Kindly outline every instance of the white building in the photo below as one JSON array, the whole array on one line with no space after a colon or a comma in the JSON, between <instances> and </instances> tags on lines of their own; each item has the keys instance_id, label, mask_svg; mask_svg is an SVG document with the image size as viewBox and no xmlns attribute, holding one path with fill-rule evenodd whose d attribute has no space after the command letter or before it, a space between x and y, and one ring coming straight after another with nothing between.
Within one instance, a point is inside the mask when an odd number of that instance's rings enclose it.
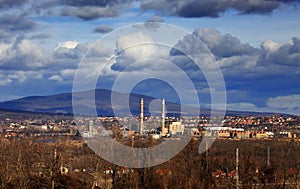
<instances>
[{"instance_id":1,"label":"white building","mask_svg":"<svg viewBox=\"0 0 300 189\"><path fill-rule=\"evenodd\" d=\"M172 134L180 134L178 133L183 134L184 132L184 126L180 123L182 122L172 122L169 126L169 133Z\"/></svg>"}]
</instances>

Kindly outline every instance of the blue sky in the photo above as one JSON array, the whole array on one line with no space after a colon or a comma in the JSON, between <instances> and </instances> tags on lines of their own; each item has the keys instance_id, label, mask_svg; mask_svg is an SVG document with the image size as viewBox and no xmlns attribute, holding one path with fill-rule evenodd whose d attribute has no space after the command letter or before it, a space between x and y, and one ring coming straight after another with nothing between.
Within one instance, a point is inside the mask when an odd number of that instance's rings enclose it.
<instances>
[{"instance_id":1,"label":"blue sky","mask_svg":"<svg viewBox=\"0 0 300 189\"><path fill-rule=\"evenodd\" d=\"M75 72L84 54L99 39L107 38L111 32L130 24L157 21L178 26L192 33L206 45L214 56L223 74L226 87L228 109L238 110L283 112L299 114L300 110L300 5L300 1L277 1L249 0L245 1L189 0L160 1L148 0L137 1L129 0L96 1L88 0L84 1L76 0L63 1L53 0L47 0L37 3L31 0L26 0L22 2L15 0L10 1L0 1L0 89L1 93L0 102L26 96L53 94L72 91ZM186 71L199 88L202 106L207 106L211 101L206 82L201 83L201 76L194 76L196 72ZM167 95L168 91L159 90L155 93L144 86L152 85L158 88L166 88L164 83L158 84L152 80L135 86L135 92L143 93L159 97ZM118 70L108 70L102 87L109 88L112 84L113 78ZM105 45L96 50L100 56L106 57ZM123 57L122 61L138 58L132 51L127 53L132 57ZM126 43L124 41L110 41L113 45ZM176 41L181 41L171 36L164 36ZM153 49L143 49L152 52L157 52ZM187 47L191 42L183 41ZM172 99L172 94L169 100L178 101L178 99ZM139 37L148 39L146 35Z\"/></svg>"}]
</instances>

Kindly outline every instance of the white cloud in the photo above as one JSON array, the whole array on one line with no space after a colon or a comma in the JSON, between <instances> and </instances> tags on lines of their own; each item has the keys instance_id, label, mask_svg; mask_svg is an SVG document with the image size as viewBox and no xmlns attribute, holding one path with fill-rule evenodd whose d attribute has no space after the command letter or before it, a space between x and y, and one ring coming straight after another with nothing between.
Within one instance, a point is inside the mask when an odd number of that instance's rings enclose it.
<instances>
[{"instance_id":1,"label":"white cloud","mask_svg":"<svg viewBox=\"0 0 300 189\"><path fill-rule=\"evenodd\" d=\"M150 61L144 61L132 66L131 69L124 70L126 76L132 79L139 78L146 74L151 78L168 76L171 81L180 85L186 90L184 82L178 77L178 73L168 66L164 61L169 61L178 66L184 71L202 87L202 78L191 63L184 55L178 54L169 56L169 49L164 49L155 43L153 38L146 34L141 32L134 32L120 36L116 42L116 47L108 46L101 44L94 45L87 43L80 43L76 41L69 41L59 42L55 50L44 50L41 46L33 40L25 39L21 39L17 40L13 43L7 42L0 42L0 69L4 71L0 73L0 86L7 86L13 83L27 83L33 79L40 79L49 83L60 85L72 82L78 65L80 60L87 50L90 50L84 60L84 64L78 71L80 82L84 83L85 89L92 88L91 81L98 77L101 70L102 72L102 79L107 79L109 84L114 78L123 71L122 69L113 69L112 65L119 64L123 68L137 61L144 59L149 59ZM236 37L229 35L222 35L219 31L211 29L195 30L194 37L186 37L179 41L180 48L184 49L194 55L198 53L201 46L194 42L195 36L201 38L211 49L218 57L217 62L224 72L226 82L230 84L229 90L236 90L236 94L243 93L243 95L238 96L234 94L229 97L235 100L231 100L226 109L233 110L256 111L295 112L299 111L299 95L283 96L271 98L267 101L267 106L263 108L257 108L258 104L252 96L251 101L246 102L253 88L253 83L260 85L254 78L262 78L266 76L287 76L300 74L299 70L292 66L286 64L283 70L276 61L288 60L290 64L298 60L300 39L294 37L291 41L284 43L279 43L271 41L265 41L260 49L255 48L241 42ZM202 92L205 97L210 93L205 87L198 91ZM200 57L202 62L205 64L212 61L204 59L208 57ZM252 76L249 87L245 87L246 80ZM116 52L116 60L114 57L109 63L107 59ZM151 61L154 58L161 58L161 61ZM264 60L264 64L257 65L257 62ZM275 81L281 80L281 77L271 79ZM208 67L213 65L203 65Z\"/></svg>"},{"instance_id":2,"label":"white cloud","mask_svg":"<svg viewBox=\"0 0 300 189\"><path fill-rule=\"evenodd\" d=\"M214 105L215 109L217 109L221 110L225 107L227 111L252 111L256 112L265 111L267 110L263 108L258 108L255 104L247 102L240 102L236 103L232 103L222 104L215 103ZM211 104L203 104L203 107L207 108L211 108Z\"/></svg>"},{"instance_id":3,"label":"white cloud","mask_svg":"<svg viewBox=\"0 0 300 189\"><path fill-rule=\"evenodd\" d=\"M60 81L73 81L73 77L76 71L76 69L81 59L91 46L91 43L80 43L76 41L71 41L59 42L57 48L54 50L44 50L40 44L28 39L17 39L14 43L4 42L0 42L0 68L3 72L1 78L2 80L0 85L4 86L10 85L15 82L22 82L29 78L34 79L40 79ZM88 78L91 74L94 75L99 73L99 66L102 66L107 60L104 56L108 56L109 52L115 52L111 49L110 51L102 46L94 46L89 50L89 55L86 60L87 64L85 64L84 68L89 70L83 70L79 71L84 74L82 78Z\"/></svg>"},{"instance_id":4,"label":"white cloud","mask_svg":"<svg viewBox=\"0 0 300 189\"><path fill-rule=\"evenodd\" d=\"M55 51L59 49L59 48L63 48L72 49L76 48L79 43L76 41L66 41L64 42L60 42L58 43L56 48L54 49Z\"/></svg>"},{"instance_id":5,"label":"white cloud","mask_svg":"<svg viewBox=\"0 0 300 189\"><path fill-rule=\"evenodd\" d=\"M292 95L282 96L278 96L273 98L269 98L267 101L267 106L272 109L277 110L281 112L291 113L295 113L299 115L300 115L300 94L294 94Z\"/></svg>"},{"instance_id":6,"label":"white cloud","mask_svg":"<svg viewBox=\"0 0 300 189\"><path fill-rule=\"evenodd\" d=\"M216 57L217 59L219 58L223 58L237 56L249 55L253 55L258 54L259 50L246 43L242 43L237 37L233 36L230 34L226 34L222 35L220 31L216 29L206 28L200 28L195 30L193 34L205 43L212 52Z\"/></svg>"},{"instance_id":7,"label":"white cloud","mask_svg":"<svg viewBox=\"0 0 300 189\"><path fill-rule=\"evenodd\" d=\"M113 71L119 71L117 72L123 71L128 66L138 62L138 63L125 71L140 71L148 69L152 69L153 70L158 69L158 67L162 65L160 60L169 60L169 49L159 46L157 42L151 36L146 34L142 32L133 32L122 35L117 39L116 44L116 54L115 61L111 67Z\"/></svg>"},{"instance_id":8,"label":"white cloud","mask_svg":"<svg viewBox=\"0 0 300 189\"><path fill-rule=\"evenodd\" d=\"M150 58L154 56L156 56L159 51L159 49L154 40L149 36L141 32L138 32L134 33L130 33L119 37L116 43L116 47L118 51L118 52L122 53L122 51L125 51L126 55L127 56L132 58L136 60L138 60L146 58ZM147 45L147 43L149 44L151 45Z\"/></svg>"},{"instance_id":9,"label":"white cloud","mask_svg":"<svg viewBox=\"0 0 300 189\"><path fill-rule=\"evenodd\" d=\"M20 70L24 70L37 69L45 66L49 61L49 53L45 53L47 52L39 46L39 45L32 41L27 39L20 39L22 40L17 40L13 43L1 43L0 46L0 66L2 66L7 69Z\"/></svg>"},{"instance_id":10,"label":"white cloud","mask_svg":"<svg viewBox=\"0 0 300 189\"><path fill-rule=\"evenodd\" d=\"M61 71L61 75L69 77L71 76L75 76L74 75L76 71L75 69L65 69Z\"/></svg>"},{"instance_id":11,"label":"white cloud","mask_svg":"<svg viewBox=\"0 0 300 189\"><path fill-rule=\"evenodd\" d=\"M49 77L49 80L58 81L58 82L63 80L63 78L58 75L51 75L53 76Z\"/></svg>"},{"instance_id":12,"label":"white cloud","mask_svg":"<svg viewBox=\"0 0 300 189\"><path fill-rule=\"evenodd\" d=\"M245 102L241 102L239 103L231 103L227 104L227 109L230 110L245 111L260 111L258 107L255 105L251 103Z\"/></svg>"},{"instance_id":13,"label":"white cloud","mask_svg":"<svg viewBox=\"0 0 300 189\"><path fill-rule=\"evenodd\" d=\"M233 71L235 70L231 69L234 67L232 66L237 66L242 67L245 69L254 69L257 63L258 57L259 56L249 55L237 55L239 56L234 56L223 58L217 61L217 62L223 70L224 69L229 68L230 70L226 70L230 72L231 70ZM238 70L241 71L243 70Z\"/></svg>"},{"instance_id":14,"label":"white cloud","mask_svg":"<svg viewBox=\"0 0 300 189\"><path fill-rule=\"evenodd\" d=\"M10 77L7 77L7 75L1 74L0 75L0 86L5 86L9 84L13 81Z\"/></svg>"},{"instance_id":15,"label":"white cloud","mask_svg":"<svg viewBox=\"0 0 300 189\"><path fill-rule=\"evenodd\" d=\"M6 43L0 43L0 55L1 59L5 57L7 55L8 51L12 46L12 44Z\"/></svg>"},{"instance_id":16,"label":"white cloud","mask_svg":"<svg viewBox=\"0 0 300 189\"><path fill-rule=\"evenodd\" d=\"M61 81L73 81L74 76L76 72L76 69L68 69L70 68L61 70L59 74L56 74L49 77L48 79L51 80L60 82Z\"/></svg>"},{"instance_id":17,"label":"white cloud","mask_svg":"<svg viewBox=\"0 0 300 189\"><path fill-rule=\"evenodd\" d=\"M33 79L39 79L43 77L43 71L13 71L15 72L10 71L8 72L4 71L0 71L0 86L5 86L9 85L14 82L18 82L20 83L24 82L28 79L30 78Z\"/></svg>"},{"instance_id":18,"label":"white cloud","mask_svg":"<svg viewBox=\"0 0 300 189\"><path fill-rule=\"evenodd\" d=\"M225 106L227 106L227 110L246 111L267 112L282 113L286 113L300 115L300 94L293 94L295 95L279 96L273 98L269 98L266 103L266 107L258 107L254 104L249 102L229 103Z\"/></svg>"},{"instance_id":19,"label":"white cloud","mask_svg":"<svg viewBox=\"0 0 300 189\"><path fill-rule=\"evenodd\" d=\"M296 37L294 37L289 41L285 43L277 43L273 41L269 40L262 43L262 48L260 60L260 65L264 65L269 64L267 65L294 66L299 66L300 64L300 38Z\"/></svg>"},{"instance_id":20,"label":"white cloud","mask_svg":"<svg viewBox=\"0 0 300 189\"><path fill-rule=\"evenodd\" d=\"M282 45L281 43L277 43L273 41L269 40L267 40L263 42L262 45L261 45L263 49L264 49L268 52L272 53L278 50Z\"/></svg>"}]
</instances>

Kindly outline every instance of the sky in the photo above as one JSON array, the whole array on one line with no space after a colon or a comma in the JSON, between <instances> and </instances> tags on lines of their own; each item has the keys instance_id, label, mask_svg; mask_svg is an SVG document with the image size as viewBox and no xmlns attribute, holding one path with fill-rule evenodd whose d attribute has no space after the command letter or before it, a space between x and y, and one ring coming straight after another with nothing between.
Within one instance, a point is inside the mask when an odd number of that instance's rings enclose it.
<instances>
[{"instance_id":1,"label":"sky","mask_svg":"<svg viewBox=\"0 0 300 189\"><path fill-rule=\"evenodd\" d=\"M91 85L91 79L95 80L101 70L102 78L97 80L96 87L111 89L119 74L123 74L118 81L126 81L134 92L160 97L167 95L170 101L183 101L193 105L192 101L180 99L180 93L184 90L187 99L196 91L190 91L184 75L179 75L184 71L195 85L201 106L209 107L213 100L213 93L218 95L218 89L223 87L221 82L206 78L206 72L214 73L215 65L220 69L225 86L227 109L234 110L278 112L300 114L300 0L160 0L143 0L139 1L129 0L46 0L42 1L24 0L1 0L0 5L0 102L28 96L45 95L74 91L74 77L77 72L83 90L96 86ZM179 48L197 59L201 56L195 50L203 50L205 45L214 59L213 63L205 57L200 60L204 70L198 69L193 62L172 48ZM127 49L128 45L144 42L163 42L168 44L167 48L157 45L144 45ZM133 29L135 23L139 23L153 32L146 32L142 29ZM138 83L137 81L146 75L153 78ZM163 29L165 24L178 27L178 30L171 26L168 31ZM225 102L214 102L217 106L223 107ZM115 87L113 89L121 91L124 89ZM152 60L156 59L155 63L143 60ZM210 86L209 82L213 82L214 88ZM179 67L170 65L170 61ZM139 64L129 64L136 61Z\"/></svg>"}]
</instances>

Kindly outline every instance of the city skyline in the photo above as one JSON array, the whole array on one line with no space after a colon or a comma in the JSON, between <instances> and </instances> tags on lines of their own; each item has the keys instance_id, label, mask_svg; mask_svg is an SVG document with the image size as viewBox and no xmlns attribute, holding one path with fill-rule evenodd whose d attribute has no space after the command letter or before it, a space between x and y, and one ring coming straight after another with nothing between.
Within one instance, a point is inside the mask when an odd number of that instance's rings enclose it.
<instances>
[{"instance_id":1,"label":"city skyline","mask_svg":"<svg viewBox=\"0 0 300 189\"><path fill-rule=\"evenodd\" d=\"M1 1L0 6L1 11L0 18L0 85L1 95L0 102L27 96L46 95L72 91L73 78L80 61L84 54L97 40L107 36L110 32L131 24L153 21L161 23L172 24L187 30L206 44L214 56L222 71L227 91L227 109L232 110L279 112L299 114L300 110L300 88L299 84L300 76L300 20L299 1L264 1L260 0L239 2L226 0L222 1L150 1L80 1L72 0L64 2L52 0L37 3L29 0L23 2L15 1ZM165 93L155 94L142 85L134 92L160 97ZM107 83L111 82L110 77L120 70L112 66L107 73ZM205 96L209 95L209 90L203 86L199 92ZM152 82L152 87L164 87L164 83ZM106 56L105 48L101 48L97 53L102 56ZM123 41L113 41L120 46L127 42L124 37ZM155 49L146 49L147 52L156 52ZM204 98L202 104L210 103ZM148 36L138 36L144 39ZM136 53L130 56L137 57ZM193 75L192 71L187 73ZM188 41L186 45L191 45Z\"/></svg>"}]
</instances>

